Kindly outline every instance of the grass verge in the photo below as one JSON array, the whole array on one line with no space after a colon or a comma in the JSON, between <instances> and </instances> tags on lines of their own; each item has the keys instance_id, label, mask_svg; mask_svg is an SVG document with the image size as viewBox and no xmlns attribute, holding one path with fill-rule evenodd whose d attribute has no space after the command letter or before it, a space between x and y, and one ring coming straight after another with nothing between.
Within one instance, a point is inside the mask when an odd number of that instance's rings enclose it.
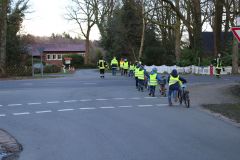
<instances>
[{"instance_id":1,"label":"grass verge","mask_svg":"<svg viewBox=\"0 0 240 160\"><path fill-rule=\"evenodd\" d=\"M240 123L240 103L236 103L238 104L209 104L203 105L203 108L207 109L214 112L221 114L224 116L236 121L238 123Z\"/></svg>"}]
</instances>

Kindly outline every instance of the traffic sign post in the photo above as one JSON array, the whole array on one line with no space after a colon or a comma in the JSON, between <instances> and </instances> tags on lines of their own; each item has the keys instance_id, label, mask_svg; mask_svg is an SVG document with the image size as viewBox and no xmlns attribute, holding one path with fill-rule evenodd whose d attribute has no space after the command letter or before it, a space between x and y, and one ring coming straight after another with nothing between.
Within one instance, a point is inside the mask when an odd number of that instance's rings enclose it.
<instances>
[{"instance_id":1,"label":"traffic sign post","mask_svg":"<svg viewBox=\"0 0 240 160\"><path fill-rule=\"evenodd\" d=\"M240 27L232 27L231 30L238 41L239 43L240 41Z\"/></svg>"}]
</instances>

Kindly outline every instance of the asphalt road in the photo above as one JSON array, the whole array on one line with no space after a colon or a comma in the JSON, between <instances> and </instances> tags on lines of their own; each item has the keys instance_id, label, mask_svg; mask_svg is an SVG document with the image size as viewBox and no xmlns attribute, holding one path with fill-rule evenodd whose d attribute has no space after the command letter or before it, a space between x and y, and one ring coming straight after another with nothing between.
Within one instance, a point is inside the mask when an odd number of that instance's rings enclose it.
<instances>
[{"instance_id":1,"label":"asphalt road","mask_svg":"<svg viewBox=\"0 0 240 160\"><path fill-rule=\"evenodd\" d=\"M188 109L178 105L170 108L167 104L167 99L163 97L151 98L147 96L147 92L140 92L136 91L133 79L119 76L113 77L108 73L105 79L99 79L98 72L91 70L82 70L73 76L69 77L40 80L36 80L0 81L0 127L6 130L10 133L22 144L24 149L19 160L135 160L234 160L239 160L240 154L239 150L240 146L240 129L199 110L197 106L193 106ZM218 80L205 76L186 76L189 81L189 85L213 83L226 83L239 82L239 76L225 76Z\"/></svg>"}]
</instances>

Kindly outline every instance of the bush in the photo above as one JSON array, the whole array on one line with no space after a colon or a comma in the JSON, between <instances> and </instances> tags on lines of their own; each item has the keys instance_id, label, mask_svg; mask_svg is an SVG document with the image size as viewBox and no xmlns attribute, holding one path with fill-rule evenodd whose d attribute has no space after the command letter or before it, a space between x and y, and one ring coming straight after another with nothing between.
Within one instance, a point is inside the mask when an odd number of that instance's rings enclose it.
<instances>
[{"instance_id":1,"label":"bush","mask_svg":"<svg viewBox=\"0 0 240 160\"><path fill-rule=\"evenodd\" d=\"M48 65L44 67L44 73L57 73L61 72L61 67L54 65Z\"/></svg>"},{"instance_id":2,"label":"bush","mask_svg":"<svg viewBox=\"0 0 240 160\"><path fill-rule=\"evenodd\" d=\"M71 66L75 68L80 68L84 63L84 57L80 55L76 54L71 54L73 55L68 55L64 56L64 58L69 57L67 58L72 58L71 62ZM64 62L63 62L64 64L66 63Z\"/></svg>"}]
</instances>

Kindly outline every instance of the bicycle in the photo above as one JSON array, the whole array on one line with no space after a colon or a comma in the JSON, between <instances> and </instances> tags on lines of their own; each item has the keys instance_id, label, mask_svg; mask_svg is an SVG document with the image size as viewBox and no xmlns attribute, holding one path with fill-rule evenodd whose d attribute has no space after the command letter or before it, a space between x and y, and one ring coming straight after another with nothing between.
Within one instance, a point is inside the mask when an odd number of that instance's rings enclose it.
<instances>
[{"instance_id":1,"label":"bicycle","mask_svg":"<svg viewBox=\"0 0 240 160\"><path fill-rule=\"evenodd\" d=\"M186 90L186 84L182 84L181 89L182 87L181 92L181 94L179 94L179 100L180 104L182 104L183 100L185 105L188 109L190 106L190 99L189 92L190 91Z\"/></svg>"}]
</instances>

